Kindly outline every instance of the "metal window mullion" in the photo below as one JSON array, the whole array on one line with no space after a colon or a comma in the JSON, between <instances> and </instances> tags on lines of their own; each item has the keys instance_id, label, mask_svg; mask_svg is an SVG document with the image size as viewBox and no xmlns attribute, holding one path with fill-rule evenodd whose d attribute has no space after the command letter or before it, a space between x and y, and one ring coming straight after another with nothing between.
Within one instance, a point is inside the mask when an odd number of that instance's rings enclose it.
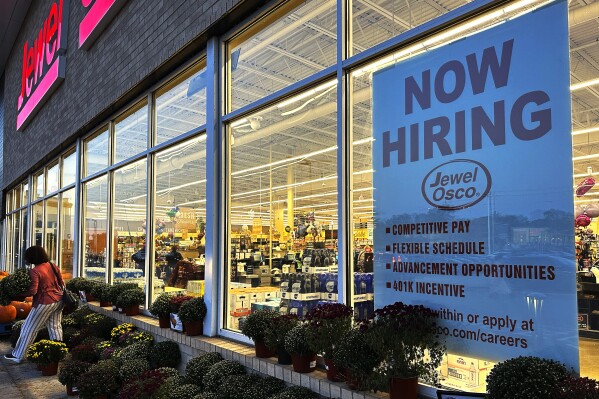
<instances>
[{"instance_id":1,"label":"metal window mullion","mask_svg":"<svg viewBox=\"0 0 599 399\"><path fill-rule=\"evenodd\" d=\"M223 64L220 57L220 43L217 38L213 37L207 41L206 62L207 88L206 93L206 161L206 223L205 246L205 294L204 298L208 309L208 314L204 326L205 335L213 336L217 334L224 322L220 316L224 316L223 303L218 299L222 297L222 286L226 273L220 273L219 265L224 265L228 258L224 253L225 244L224 237L223 212L223 204L222 169L222 140L220 116L222 111L222 106L220 93L221 81L219 72Z\"/></svg>"},{"instance_id":2,"label":"metal window mullion","mask_svg":"<svg viewBox=\"0 0 599 399\"><path fill-rule=\"evenodd\" d=\"M114 194L114 177L115 169L111 169L106 173L107 183L106 212L106 255L105 260L106 264L105 268L106 272L105 281L112 286L113 280L112 266L113 262L112 247L113 245L112 240L114 228L113 225L113 210L114 206L113 202ZM110 121L108 125L109 140L108 155L108 160L109 168L113 166L116 149L116 134L114 121Z\"/></svg>"},{"instance_id":3,"label":"metal window mullion","mask_svg":"<svg viewBox=\"0 0 599 399\"><path fill-rule=\"evenodd\" d=\"M75 153L76 161L75 182L74 213L73 217L75 221L80 221L74 223L74 228L73 235L74 239L73 248L73 268L72 272L74 277L82 276L82 259L80 259L82 252L80 246L83 241L82 239L82 226L84 222L81 211L82 209L81 202L83 198L82 193L83 187L81 183L81 171L83 162L82 145L82 139L78 138L76 142L76 149Z\"/></svg>"},{"instance_id":4,"label":"metal window mullion","mask_svg":"<svg viewBox=\"0 0 599 399\"><path fill-rule=\"evenodd\" d=\"M33 175L31 174L28 178L28 186L29 186L27 202L28 220L27 237L26 246L28 247L32 245L33 241L33 232L34 228L32 220L32 203L31 205L32 199Z\"/></svg>"},{"instance_id":5,"label":"metal window mullion","mask_svg":"<svg viewBox=\"0 0 599 399\"><path fill-rule=\"evenodd\" d=\"M350 220L351 204L348 193L352 189L351 168L351 146L347 143L351 143L351 132L348 128L347 113L347 91L342 63L347 51L346 18L349 0L337 0L337 7L337 113L337 155L338 229L337 237L338 243L338 301L350 305L352 299L351 268L350 253L352 246L348 220Z\"/></svg>"},{"instance_id":6,"label":"metal window mullion","mask_svg":"<svg viewBox=\"0 0 599 399\"><path fill-rule=\"evenodd\" d=\"M156 258L154 257L155 251L155 241L153 236L155 229L154 223L155 195L155 161L154 163L155 155L149 151L146 156L146 185L147 189L146 202L146 236L145 240L146 246L146 258L148 264L145 273L145 281L146 287L145 292L146 298L146 310L152 301L154 287L153 282ZM148 149L152 148L155 143L157 124L157 118L155 104L155 95L151 92L147 95L148 117L148 132L147 137Z\"/></svg>"}]
</instances>

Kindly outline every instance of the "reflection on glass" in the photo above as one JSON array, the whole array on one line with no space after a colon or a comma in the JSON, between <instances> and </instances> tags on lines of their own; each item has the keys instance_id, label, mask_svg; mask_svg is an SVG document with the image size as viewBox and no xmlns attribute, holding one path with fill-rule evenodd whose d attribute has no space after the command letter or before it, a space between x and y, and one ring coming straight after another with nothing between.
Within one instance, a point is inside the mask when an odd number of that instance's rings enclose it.
<instances>
[{"instance_id":1,"label":"reflection on glass","mask_svg":"<svg viewBox=\"0 0 599 399\"><path fill-rule=\"evenodd\" d=\"M260 300L251 304L251 308L260 307L287 313L303 315L321 300L337 300L337 149L336 89L335 82L330 81L272 107L231 124L230 173L229 232L229 282L227 299L240 294L240 288L255 292ZM232 300L227 304L228 328L238 329L239 317L247 311L239 308L237 301ZM280 291L299 294L303 300L275 299Z\"/></svg>"},{"instance_id":2,"label":"reflection on glass","mask_svg":"<svg viewBox=\"0 0 599 399\"><path fill-rule=\"evenodd\" d=\"M72 278L73 266L74 231L75 229L75 189L71 189L61 194L60 223L61 232L60 249L60 265L63 279L68 280Z\"/></svg>"},{"instance_id":3,"label":"reflection on glass","mask_svg":"<svg viewBox=\"0 0 599 399\"><path fill-rule=\"evenodd\" d=\"M106 276L106 265L107 211L107 176L105 175L86 183L85 183L83 192L84 196L84 204L83 208L84 212L83 237L83 277L104 281Z\"/></svg>"},{"instance_id":4,"label":"reflection on glass","mask_svg":"<svg viewBox=\"0 0 599 399\"><path fill-rule=\"evenodd\" d=\"M45 244L44 246L51 260L55 262L57 258L58 220L58 196L54 196L44 201L46 215L44 228L45 232Z\"/></svg>"},{"instance_id":5,"label":"reflection on glass","mask_svg":"<svg viewBox=\"0 0 599 399\"><path fill-rule=\"evenodd\" d=\"M14 251L14 239L13 239L15 231L14 226L14 214L9 214L11 215L7 215L5 223L6 223L6 229L7 233L6 238L6 260L9 270L12 270L14 266L14 257L13 259Z\"/></svg>"},{"instance_id":6,"label":"reflection on glass","mask_svg":"<svg viewBox=\"0 0 599 399\"><path fill-rule=\"evenodd\" d=\"M50 167L49 167L47 171L46 188L47 189L46 194L49 194L57 191L59 186L59 166L60 165L56 164Z\"/></svg>"},{"instance_id":7,"label":"reflection on glass","mask_svg":"<svg viewBox=\"0 0 599 399\"><path fill-rule=\"evenodd\" d=\"M145 254L145 228L147 192L147 183L146 158L142 160L119 169L114 172L115 187L114 196L114 216L113 220L114 232L113 242L115 243L114 253L113 282L119 282L126 280L130 282L136 282L142 287L144 283L144 276L148 266Z\"/></svg>"},{"instance_id":8,"label":"reflection on glass","mask_svg":"<svg viewBox=\"0 0 599 399\"><path fill-rule=\"evenodd\" d=\"M20 267L21 265L20 253L21 241L21 231L22 233L21 224L20 211L16 211L13 216L13 257L12 259L13 267Z\"/></svg>"},{"instance_id":9,"label":"reflection on glass","mask_svg":"<svg viewBox=\"0 0 599 399\"><path fill-rule=\"evenodd\" d=\"M147 132L148 120L147 107L145 102L134 110L126 114L118 119L115 124L115 147L114 164L143 152L147 149Z\"/></svg>"},{"instance_id":10,"label":"reflection on glass","mask_svg":"<svg viewBox=\"0 0 599 399\"><path fill-rule=\"evenodd\" d=\"M72 154L67 155L63 158L62 177L61 187L65 187L75 182L76 164L77 160L75 152L70 153Z\"/></svg>"},{"instance_id":11,"label":"reflection on glass","mask_svg":"<svg viewBox=\"0 0 599 399\"><path fill-rule=\"evenodd\" d=\"M99 132L84 142L84 166L83 175L88 176L104 169L108 166L108 153L109 137L108 130L104 130Z\"/></svg>"},{"instance_id":12,"label":"reflection on glass","mask_svg":"<svg viewBox=\"0 0 599 399\"><path fill-rule=\"evenodd\" d=\"M43 246L44 244L44 240L43 217L43 201L34 204L32 208L33 215L32 216L32 220L34 232L34 237L33 241L34 245Z\"/></svg>"},{"instance_id":13,"label":"reflection on glass","mask_svg":"<svg viewBox=\"0 0 599 399\"><path fill-rule=\"evenodd\" d=\"M336 31L337 21L335 0L314 0L301 2L299 6L293 9L288 5L281 8L268 17L268 27L251 35L243 34L229 42L229 65L232 82L230 95L231 99L230 111L237 109L288 86L328 67L336 63Z\"/></svg>"},{"instance_id":14,"label":"reflection on glass","mask_svg":"<svg viewBox=\"0 0 599 399\"><path fill-rule=\"evenodd\" d=\"M153 297L164 291L182 293L195 296L204 295L205 236L206 200L206 158L205 135L203 135L158 153L156 159L156 197L154 213L154 236L156 252L156 259L153 266L155 284L153 288Z\"/></svg>"},{"instance_id":15,"label":"reflection on glass","mask_svg":"<svg viewBox=\"0 0 599 399\"><path fill-rule=\"evenodd\" d=\"M13 191L9 191L7 194L6 199L6 204L7 212L10 212L14 210L13 193Z\"/></svg>"},{"instance_id":16,"label":"reflection on glass","mask_svg":"<svg viewBox=\"0 0 599 399\"><path fill-rule=\"evenodd\" d=\"M438 1L406 0L352 0L352 36L351 55L359 53L411 29L423 24L464 4L464 1L444 1L442 6Z\"/></svg>"},{"instance_id":17,"label":"reflection on glass","mask_svg":"<svg viewBox=\"0 0 599 399\"><path fill-rule=\"evenodd\" d=\"M13 194L13 203L14 209L17 209L21 207L21 185L19 185L14 189Z\"/></svg>"},{"instance_id":18,"label":"reflection on glass","mask_svg":"<svg viewBox=\"0 0 599 399\"><path fill-rule=\"evenodd\" d=\"M25 266L25 262L22 256L27 248L28 247L27 236L28 214L27 208L21 209L21 228L20 257L21 257L20 261L19 266Z\"/></svg>"},{"instance_id":19,"label":"reflection on glass","mask_svg":"<svg viewBox=\"0 0 599 399\"><path fill-rule=\"evenodd\" d=\"M29 201L29 187L28 183L24 183L22 187L22 202L23 206L27 205Z\"/></svg>"},{"instance_id":20,"label":"reflection on glass","mask_svg":"<svg viewBox=\"0 0 599 399\"><path fill-rule=\"evenodd\" d=\"M34 183L33 183L35 188L33 201L34 200L44 197L44 172L42 171L35 175L34 178Z\"/></svg>"},{"instance_id":21,"label":"reflection on glass","mask_svg":"<svg viewBox=\"0 0 599 399\"><path fill-rule=\"evenodd\" d=\"M206 123L206 69L202 68L194 67L190 72L185 74L168 85L156 94L156 116L157 120L156 139L156 144L159 144L181 135Z\"/></svg>"}]
</instances>

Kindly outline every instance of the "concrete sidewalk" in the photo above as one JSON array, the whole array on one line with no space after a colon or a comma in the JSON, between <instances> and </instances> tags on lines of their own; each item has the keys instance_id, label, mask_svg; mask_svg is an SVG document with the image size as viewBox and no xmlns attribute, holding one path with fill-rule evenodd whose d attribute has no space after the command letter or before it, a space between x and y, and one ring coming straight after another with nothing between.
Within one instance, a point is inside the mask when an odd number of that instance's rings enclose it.
<instances>
[{"instance_id":1,"label":"concrete sidewalk","mask_svg":"<svg viewBox=\"0 0 599 399\"><path fill-rule=\"evenodd\" d=\"M0 398L7 399L33 399L44 398L48 399L69 398L66 394L66 388L59 383L57 376L52 376L44 377L37 369L35 364L25 361L20 364L13 363L4 359L3 355L10 352L12 349L7 335L0 337Z\"/></svg>"}]
</instances>

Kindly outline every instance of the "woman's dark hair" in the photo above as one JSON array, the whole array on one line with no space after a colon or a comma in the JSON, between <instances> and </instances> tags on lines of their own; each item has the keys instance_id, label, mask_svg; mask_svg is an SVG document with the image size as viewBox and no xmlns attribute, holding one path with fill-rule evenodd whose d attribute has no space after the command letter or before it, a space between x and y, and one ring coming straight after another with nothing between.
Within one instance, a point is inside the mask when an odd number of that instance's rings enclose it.
<instances>
[{"instance_id":1,"label":"woman's dark hair","mask_svg":"<svg viewBox=\"0 0 599 399\"><path fill-rule=\"evenodd\" d=\"M29 263L36 265L48 262L50 261L49 257L44 248L40 246L32 246L27 248L24 254L24 260Z\"/></svg>"}]
</instances>

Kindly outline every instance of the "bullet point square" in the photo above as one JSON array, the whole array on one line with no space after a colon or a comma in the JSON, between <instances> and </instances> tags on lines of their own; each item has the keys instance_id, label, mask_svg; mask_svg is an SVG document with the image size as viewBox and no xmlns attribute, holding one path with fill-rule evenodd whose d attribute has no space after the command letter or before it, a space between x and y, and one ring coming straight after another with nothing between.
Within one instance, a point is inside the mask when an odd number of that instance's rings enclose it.
<instances>
[{"instance_id":1,"label":"bullet point square","mask_svg":"<svg viewBox=\"0 0 599 399\"><path fill-rule=\"evenodd\" d=\"M391 230L388 226L386 229L386 233L388 234L392 231Z\"/></svg>"},{"instance_id":2,"label":"bullet point square","mask_svg":"<svg viewBox=\"0 0 599 399\"><path fill-rule=\"evenodd\" d=\"M390 269L391 268L391 264L389 263L386 264L386 269Z\"/></svg>"},{"instance_id":3,"label":"bullet point square","mask_svg":"<svg viewBox=\"0 0 599 399\"><path fill-rule=\"evenodd\" d=\"M390 245L386 245L386 251L390 251L391 250L391 246Z\"/></svg>"},{"instance_id":4,"label":"bullet point square","mask_svg":"<svg viewBox=\"0 0 599 399\"><path fill-rule=\"evenodd\" d=\"M391 283L389 282L386 283L386 288L391 288Z\"/></svg>"}]
</instances>

